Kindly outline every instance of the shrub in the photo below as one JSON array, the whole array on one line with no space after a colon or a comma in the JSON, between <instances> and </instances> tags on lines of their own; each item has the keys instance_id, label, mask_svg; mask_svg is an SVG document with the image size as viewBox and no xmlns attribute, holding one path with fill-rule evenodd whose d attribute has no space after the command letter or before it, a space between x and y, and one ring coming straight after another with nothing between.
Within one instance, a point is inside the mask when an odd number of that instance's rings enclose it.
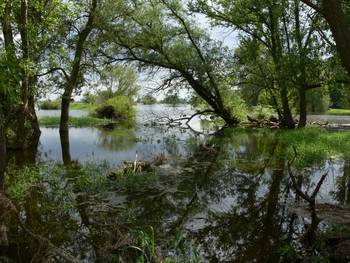
<instances>
[{"instance_id":1,"label":"shrub","mask_svg":"<svg viewBox=\"0 0 350 263\"><path fill-rule=\"evenodd\" d=\"M60 109L60 101L56 100L55 101L47 100L46 101L42 101L38 103L38 106L40 109L47 110Z\"/></svg>"},{"instance_id":2,"label":"shrub","mask_svg":"<svg viewBox=\"0 0 350 263\"><path fill-rule=\"evenodd\" d=\"M105 118L117 120L127 120L135 118L135 111L134 107L133 102L130 98L123 96L117 96L106 101L106 102L99 106L95 109L95 113L96 117L101 118Z\"/></svg>"},{"instance_id":3,"label":"shrub","mask_svg":"<svg viewBox=\"0 0 350 263\"><path fill-rule=\"evenodd\" d=\"M262 105L261 104L251 107L251 109L249 115L255 119L262 120L268 120L270 117L275 116L276 116L276 111L272 106L266 105Z\"/></svg>"},{"instance_id":4,"label":"shrub","mask_svg":"<svg viewBox=\"0 0 350 263\"><path fill-rule=\"evenodd\" d=\"M247 109L246 105L244 101L238 93L237 91L230 90L226 90L228 91L223 92L224 102L225 107L229 110L232 116L241 121L242 121L246 120L247 116Z\"/></svg>"}]
</instances>

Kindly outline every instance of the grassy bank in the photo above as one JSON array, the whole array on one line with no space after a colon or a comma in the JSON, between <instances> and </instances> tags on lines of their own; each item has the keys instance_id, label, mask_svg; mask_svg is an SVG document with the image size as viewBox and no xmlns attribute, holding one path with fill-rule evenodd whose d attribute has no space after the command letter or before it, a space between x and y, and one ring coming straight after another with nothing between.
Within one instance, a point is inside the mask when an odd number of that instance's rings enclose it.
<instances>
[{"instance_id":1,"label":"grassy bank","mask_svg":"<svg viewBox=\"0 0 350 263\"><path fill-rule=\"evenodd\" d=\"M330 109L326 112L326 116L327 114L330 115L341 115L339 116L343 115L350 116L350 109Z\"/></svg>"},{"instance_id":2,"label":"grassy bank","mask_svg":"<svg viewBox=\"0 0 350 263\"><path fill-rule=\"evenodd\" d=\"M94 126L105 125L111 122L111 120L105 119L101 119L88 116L83 116L85 117L70 117L69 120L69 125L72 127L90 127ZM58 116L44 116L39 118L39 122L40 126L45 127L58 127L60 122L60 117Z\"/></svg>"},{"instance_id":3,"label":"grassy bank","mask_svg":"<svg viewBox=\"0 0 350 263\"><path fill-rule=\"evenodd\" d=\"M70 104L70 109L79 110L84 110L89 111L94 107L90 104L81 102L74 102Z\"/></svg>"},{"instance_id":4,"label":"grassy bank","mask_svg":"<svg viewBox=\"0 0 350 263\"><path fill-rule=\"evenodd\" d=\"M60 100L51 101L49 100L45 100L47 101L42 101L38 102L38 107L43 110L60 110L61 106ZM89 111L94 107L90 104L81 102L71 102L70 105L70 109L79 110L84 110Z\"/></svg>"}]
</instances>

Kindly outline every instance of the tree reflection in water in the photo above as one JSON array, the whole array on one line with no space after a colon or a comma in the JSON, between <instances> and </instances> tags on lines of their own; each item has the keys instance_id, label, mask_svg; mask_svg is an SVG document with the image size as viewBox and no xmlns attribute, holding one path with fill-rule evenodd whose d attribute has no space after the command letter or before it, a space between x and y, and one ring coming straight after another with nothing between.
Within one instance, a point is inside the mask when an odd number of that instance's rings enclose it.
<instances>
[{"instance_id":1,"label":"tree reflection in water","mask_svg":"<svg viewBox=\"0 0 350 263\"><path fill-rule=\"evenodd\" d=\"M98 140L97 144L102 147L108 149L115 151L126 151L133 147L137 141L137 136L136 138L135 130L132 128L117 128L115 129L99 129L98 132Z\"/></svg>"},{"instance_id":2,"label":"tree reflection in water","mask_svg":"<svg viewBox=\"0 0 350 263\"><path fill-rule=\"evenodd\" d=\"M345 237L340 241L332 237L333 245L325 249L323 241L328 242L325 232L334 227L323 220L317 193L324 193L330 189L340 203L344 202L347 162L341 162L345 167L337 177L338 184L333 186L321 176L330 158L312 157L307 165L297 160L290 166L287 162L293 158L293 150L286 141L283 134L264 131L247 132L240 130L231 130L216 136L207 137L195 136L180 144L175 138L169 138L164 142L169 152L173 153L171 162L156 170L156 180L136 185L123 185L118 180L109 180L106 175L110 167L106 165L82 165L70 159L69 138L61 138L64 166L50 165L35 167L31 170L18 168L14 171L9 170L10 176L7 183L9 195L13 197L26 228L47 238L57 247L86 262L117 262L121 258L126 262L134 262L140 253L130 247L138 244L137 230L153 228L159 253L163 255L170 254L181 257L177 246L186 241L185 248L194 247L204 262L301 262L307 258L325 257L340 262L338 257L331 252L343 247ZM8 257L15 261L27 262L32 260L39 262L50 253L52 259L63 258L36 242L13 221L5 221L9 229L9 245ZM21 177L34 176L22 196L16 191ZM135 139L132 135L114 146L121 150ZM317 189L316 194L312 195L312 189ZM306 147L300 150L307 153Z\"/></svg>"}]
</instances>

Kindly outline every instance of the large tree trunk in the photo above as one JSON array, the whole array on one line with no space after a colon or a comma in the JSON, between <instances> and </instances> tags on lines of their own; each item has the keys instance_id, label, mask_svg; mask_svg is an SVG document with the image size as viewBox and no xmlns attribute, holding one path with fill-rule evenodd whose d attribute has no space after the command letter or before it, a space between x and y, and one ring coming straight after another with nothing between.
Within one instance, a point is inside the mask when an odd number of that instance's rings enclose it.
<instances>
[{"instance_id":1,"label":"large tree trunk","mask_svg":"<svg viewBox=\"0 0 350 263\"><path fill-rule=\"evenodd\" d=\"M306 95L306 91L304 88L300 88L299 91L299 115L300 113L299 118L298 128L302 128L306 126L307 116L307 112Z\"/></svg>"},{"instance_id":2,"label":"large tree trunk","mask_svg":"<svg viewBox=\"0 0 350 263\"><path fill-rule=\"evenodd\" d=\"M69 123L69 111L70 101L70 97L63 96L61 102L61 112L60 123L60 127L59 131L63 133L68 132L69 126L68 121Z\"/></svg>"},{"instance_id":3,"label":"large tree trunk","mask_svg":"<svg viewBox=\"0 0 350 263\"><path fill-rule=\"evenodd\" d=\"M70 167L72 163L70 151L69 135L69 131L68 130L66 131L61 131L60 134L61 149L62 153L62 158L63 162L66 167Z\"/></svg>"},{"instance_id":4,"label":"large tree trunk","mask_svg":"<svg viewBox=\"0 0 350 263\"><path fill-rule=\"evenodd\" d=\"M283 118L282 123L284 127L292 129L295 128L295 125L293 117L290 109L289 104L288 98L287 91L284 85L282 83L282 85L280 88L280 93L282 105L283 113Z\"/></svg>"},{"instance_id":5,"label":"large tree trunk","mask_svg":"<svg viewBox=\"0 0 350 263\"><path fill-rule=\"evenodd\" d=\"M17 20L21 42L21 50L22 58L18 59L16 55L11 17L12 7L11 1L6 1L4 15L2 18L2 28L4 39L7 61L16 65L21 81L13 83L14 86L19 86L20 92L19 102L17 104L13 104L6 109L6 114L13 116L14 119L10 123L8 127L12 132L12 136L7 137L7 146L12 148L21 149L30 147L37 144L40 135L40 131L38 121L36 117L34 106L34 98L32 94L32 91L36 81L31 77L27 65L31 59L28 26L28 11L29 9L27 0L21 0L20 5L20 13Z\"/></svg>"},{"instance_id":6,"label":"large tree trunk","mask_svg":"<svg viewBox=\"0 0 350 263\"><path fill-rule=\"evenodd\" d=\"M205 88L202 85L199 81L195 79L191 73L184 71L179 71L182 75L187 81L194 91L212 108L215 113L216 114L224 120L227 125L232 126L238 125L240 121L231 114L223 104L221 100L221 98L216 97L212 94Z\"/></svg>"},{"instance_id":7,"label":"large tree trunk","mask_svg":"<svg viewBox=\"0 0 350 263\"><path fill-rule=\"evenodd\" d=\"M334 39L336 43L336 48L339 55L342 63L350 78L350 24L348 21L347 16L343 10L341 0L322 0L320 5L315 5L312 1L308 0L301 0L306 4L313 8L322 15L323 15L329 25Z\"/></svg>"},{"instance_id":8,"label":"large tree trunk","mask_svg":"<svg viewBox=\"0 0 350 263\"><path fill-rule=\"evenodd\" d=\"M342 5L340 0L322 0L322 12L331 29L333 37L336 43L336 47L342 62L342 63L348 74L350 77L350 25L346 15L342 9Z\"/></svg>"},{"instance_id":9,"label":"large tree trunk","mask_svg":"<svg viewBox=\"0 0 350 263\"><path fill-rule=\"evenodd\" d=\"M28 110L30 115L30 119L33 135L32 133L32 137L37 144L41 134L39 123L36 112L35 107L35 100L33 95L30 95L28 101Z\"/></svg>"},{"instance_id":10,"label":"large tree trunk","mask_svg":"<svg viewBox=\"0 0 350 263\"><path fill-rule=\"evenodd\" d=\"M282 64L281 60L283 56L283 51L282 53L283 48L281 39L280 35L280 31L279 24L280 16L279 11L274 7L278 5L275 1L272 6L269 7L269 14L271 30L271 54L275 66L276 74L276 79L277 77L276 83L278 86L282 108L282 112L283 116L282 123L283 127L288 128L295 128L295 125L292 114L290 109L288 97L288 92L286 82L282 74Z\"/></svg>"},{"instance_id":11,"label":"large tree trunk","mask_svg":"<svg viewBox=\"0 0 350 263\"><path fill-rule=\"evenodd\" d=\"M232 115L225 107L221 112L222 113L218 114L225 122L228 126L236 126L238 125L240 121L236 118L233 116Z\"/></svg>"},{"instance_id":12,"label":"large tree trunk","mask_svg":"<svg viewBox=\"0 0 350 263\"><path fill-rule=\"evenodd\" d=\"M299 0L295 2L294 12L295 26L295 35L297 42L299 58L299 66L300 74L299 81L304 84L306 83L307 76L306 71L306 64L305 59L306 55L305 50L303 44L303 40L300 19L300 2ZM306 126L307 116L306 88L305 87L301 85L299 88L299 119L298 128L302 128Z\"/></svg>"}]
</instances>

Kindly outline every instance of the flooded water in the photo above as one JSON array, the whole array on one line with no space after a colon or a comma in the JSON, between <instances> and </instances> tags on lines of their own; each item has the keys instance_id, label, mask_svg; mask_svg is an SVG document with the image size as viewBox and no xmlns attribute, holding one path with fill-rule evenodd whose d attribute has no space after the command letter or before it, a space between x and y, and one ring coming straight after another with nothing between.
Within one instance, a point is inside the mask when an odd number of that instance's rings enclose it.
<instances>
[{"instance_id":1,"label":"flooded water","mask_svg":"<svg viewBox=\"0 0 350 263\"><path fill-rule=\"evenodd\" d=\"M168 119L191 114L194 112L189 106L182 106L172 107L161 105L138 105L136 123L135 127L117 127L114 129L94 128L90 127L76 128L70 128L69 134L70 150L71 159L81 163L106 161L111 164L117 165L126 160L134 160L137 154L139 159L149 159L157 155L162 154L168 155L173 151L178 151L177 154L185 154L185 141L194 134L188 131L187 127L183 126L179 129L169 129L169 127L160 125L155 126L154 121L166 122ZM41 135L37 155L37 160L42 162L53 161L62 162L63 160L59 132L58 128L41 128ZM39 116L59 116L60 112L57 110L50 110L46 111L39 111ZM191 128L202 132L203 130L198 119L194 119L191 123ZM88 115L86 111L76 110L71 110L70 115L76 117ZM177 149L173 149L171 145L177 145Z\"/></svg>"},{"instance_id":2,"label":"flooded water","mask_svg":"<svg viewBox=\"0 0 350 263\"><path fill-rule=\"evenodd\" d=\"M136 127L121 127L111 130L99 128L70 128L68 150L62 147L57 128L43 128L38 149L24 163L31 164L32 169L17 163L19 157L10 157L7 187L18 208L23 225L33 233L51 241L53 246L39 240L19 226L13 218L7 222L9 246L3 254L10 262L51 262L72 262L72 256L80 262L348 262L350 211L348 207L350 200L350 132L331 132L309 129L302 131L277 131L265 129L225 129L209 135L203 123L198 119L193 121L191 129L184 125L172 128L164 125L154 125L154 119L165 121L194 111L185 105L176 109L157 105L139 107ZM112 172L125 161L150 160L158 156L166 158L150 172L119 176ZM23 177L30 181L23 196ZM174 261L164 261L169 257Z\"/></svg>"}]
</instances>

